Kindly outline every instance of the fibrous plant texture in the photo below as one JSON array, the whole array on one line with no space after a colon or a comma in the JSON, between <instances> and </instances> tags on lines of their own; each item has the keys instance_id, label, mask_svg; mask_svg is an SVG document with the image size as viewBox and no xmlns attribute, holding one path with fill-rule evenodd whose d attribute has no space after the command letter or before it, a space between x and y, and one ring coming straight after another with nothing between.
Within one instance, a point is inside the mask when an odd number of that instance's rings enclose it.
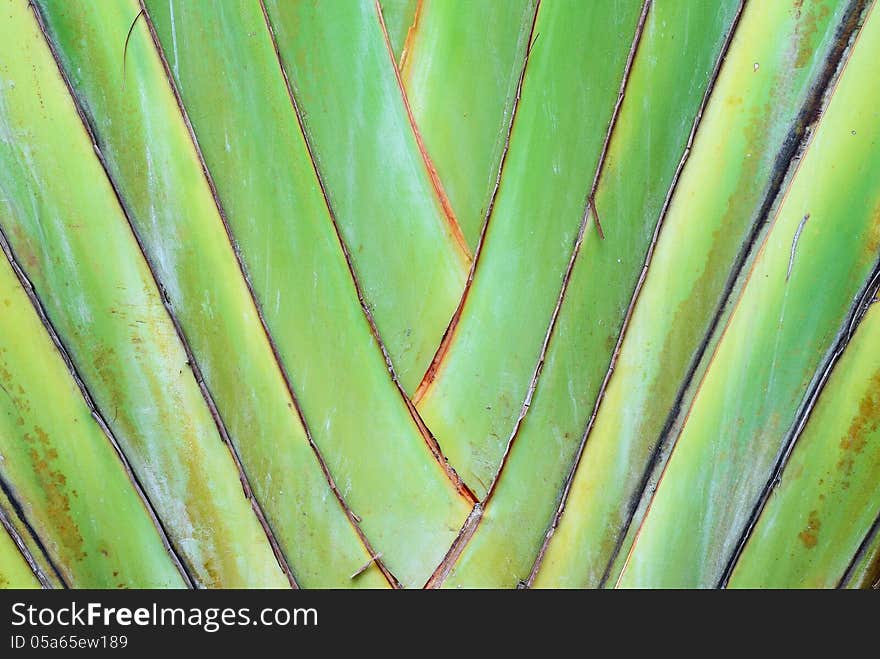
<instances>
[{"instance_id":1,"label":"fibrous plant texture","mask_svg":"<svg viewBox=\"0 0 880 659\"><path fill-rule=\"evenodd\" d=\"M872 587L880 580L880 206L880 11L866 0L0 0L0 587L115 587Z\"/></svg>"}]
</instances>

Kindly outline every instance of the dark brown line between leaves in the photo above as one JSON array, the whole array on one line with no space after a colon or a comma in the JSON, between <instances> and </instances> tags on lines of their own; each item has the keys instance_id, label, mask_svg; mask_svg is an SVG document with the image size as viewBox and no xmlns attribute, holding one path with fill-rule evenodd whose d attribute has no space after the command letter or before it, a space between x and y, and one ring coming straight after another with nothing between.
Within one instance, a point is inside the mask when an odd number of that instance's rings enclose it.
<instances>
[{"instance_id":1,"label":"dark brown line between leaves","mask_svg":"<svg viewBox=\"0 0 880 659\"><path fill-rule=\"evenodd\" d=\"M20 265L3 230L0 226L0 248L9 262L19 282L29 299L41 323L47 332L80 392L93 418L114 450L132 486L152 521L165 548L187 587L193 588L195 581L174 546L152 502L147 495L139 479L134 472L125 454L95 403L91 394L49 318L35 288ZM40 23L41 18L36 14L41 32L44 28ZM42 545L35 533L31 533L36 541ZM14 500L7 491L10 502ZM61 576L54 564L53 569ZM24 521L23 515L18 516ZM51 561L46 552L47 560Z\"/></svg>"},{"instance_id":2,"label":"dark brown line between leaves","mask_svg":"<svg viewBox=\"0 0 880 659\"><path fill-rule=\"evenodd\" d=\"M608 149L619 115L634 60L639 47L652 0L645 0L637 25L623 73L617 100L610 119L601 153L598 162L575 244L566 269L558 296L530 383L519 415L510 436L498 469L487 493L484 504L488 502L492 497L506 465L512 448L530 408L531 402L546 360L546 354L557 324L559 316L576 262L582 246L588 220L591 214L595 217L595 208L594 197L604 166ZM604 238L601 227L597 222L597 231Z\"/></svg>"},{"instance_id":3,"label":"dark brown line between leaves","mask_svg":"<svg viewBox=\"0 0 880 659\"><path fill-rule=\"evenodd\" d=\"M758 522L773 492L778 485L792 453L832 372L880 289L880 263L867 280L864 289L846 316L845 326L839 333L831 353L819 367L807 392L805 402L796 415L789 435L784 441L776 460L770 477L764 486L753 508L746 526L741 534L736 547L728 560L717 586L721 588L726 588L735 567ZM858 38L859 18L867 5L867 0L860 3L856 0L850 7L842 21L841 35L838 39L838 57L831 57L826 67L828 82L825 86L833 91L849 59L841 63L846 48L840 46ZM793 238L786 278L786 283L790 279L799 238L810 216L807 212L799 223ZM821 103L822 95L817 95L815 103Z\"/></svg>"},{"instance_id":4,"label":"dark brown line between leaves","mask_svg":"<svg viewBox=\"0 0 880 659\"><path fill-rule=\"evenodd\" d=\"M880 512L866 534L852 558L837 585L837 589L847 588L852 580L859 565L865 558L867 553L870 549L873 542L880 533ZM877 589L880 581L871 584L871 588ZM874 574L880 575L879 570ZM879 554L877 558L880 558Z\"/></svg>"},{"instance_id":5,"label":"dark brown line between leaves","mask_svg":"<svg viewBox=\"0 0 880 659\"><path fill-rule=\"evenodd\" d=\"M484 241L499 190L502 174L509 149L512 132L521 96L522 88L531 51L537 37L534 33L541 0L537 0L526 44L526 51L515 91L511 112L511 119L508 125L494 186L475 249L468 276L457 307L443 335L433 358L411 398L413 404L417 405L427 392L448 352L467 300L482 251Z\"/></svg>"},{"instance_id":6,"label":"dark brown line between leaves","mask_svg":"<svg viewBox=\"0 0 880 659\"><path fill-rule=\"evenodd\" d=\"M600 155L584 212L557 300L542 346L537 365L533 373L527 393L518 418L512 431L498 469L482 502L482 507L475 519L468 518L446 556L428 582L428 586L434 588L440 587L482 521L482 509L488 507L523 421L527 413L543 367L548 346L553 333L568 285L583 239L592 206L593 193L601 172L610 138L616 123L632 64L640 42L648 12L652 0L645 0L636 28L622 76L619 94L606 133L603 149ZM503 167L509 145L513 119L508 133L496 182L478 244L474 267L478 259L486 229L500 184ZM518 103L529 55L534 41L530 32L528 48L517 88L514 111ZM537 20L540 1L536 7L532 23L533 33ZM467 288L462 299L461 307L467 294ZM473 270L467 284L472 281Z\"/></svg>"},{"instance_id":7,"label":"dark brown line between leaves","mask_svg":"<svg viewBox=\"0 0 880 659\"><path fill-rule=\"evenodd\" d=\"M97 139L97 131L88 119L81 102L68 77L58 54L45 26L41 13L34 7L38 23L55 61L59 72L66 86L84 128L92 143L97 158L113 191L120 209L124 216L134 239L156 285L163 305L187 357L187 360L220 436L229 451L237 470L244 495L250 502L253 511L263 529L281 567L292 587L297 587L295 579L280 551L273 533L266 520L262 510L255 498L237 452L233 446L224 423L209 389L206 383L181 325L171 306L167 293L147 252L143 242L132 220L132 215L107 165ZM141 5L148 27L151 23Z\"/></svg>"},{"instance_id":8,"label":"dark brown line between leaves","mask_svg":"<svg viewBox=\"0 0 880 659\"><path fill-rule=\"evenodd\" d=\"M427 581L424 587L426 589L438 589L444 582L482 521L483 507L480 503L475 503L471 512L466 519L462 527L442 560Z\"/></svg>"},{"instance_id":9,"label":"dark brown line between leaves","mask_svg":"<svg viewBox=\"0 0 880 659\"><path fill-rule=\"evenodd\" d=\"M17 548L43 589L55 589L51 581L36 561L20 534L8 517L8 513L0 506L0 523L12 539ZM25 517L24 512L19 502L13 497L11 489L5 481L0 476L0 488L14 509L15 513L33 539L48 564L63 587L69 588L61 572L49 555L47 549L35 530Z\"/></svg>"},{"instance_id":10,"label":"dark brown line between leaves","mask_svg":"<svg viewBox=\"0 0 880 659\"><path fill-rule=\"evenodd\" d=\"M391 378L410 415L431 453L459 494L472 504L476 502L477 498L448 463L433 435L424 423L415 407L400 384L396 371L379 332L371 311L367 304L349 252L338 225L322 176L315 160L310 140L278 47L274 29L265 7L264 0L259 0L267 27L269 31L278 62L297 121L304 140L311 164L324 199L325 205L349 272L362 310L369 325L373 338L381 353Z\"/></svg>"},{"instance_id":11,"label":"dark brown line between leaves","mask_svg":"<svg viewBox=\"0 0 880 659\"><path fill-rule=\"evenodd\" d=\"M463 261L470 264L472 260L472 256L450 201L444 189L438 173L426 148L422 137L415 120L393 51L379 0L374 0L375 8L393 72L403 101L409 124L413 132L420 153L436 196L445 217L448 231L454 242Z\"/></svg>"},{"instance_id":12,"label":"dark brown line between leaves","mask_svg":"<svg viewBox=\"0 0 880 659\"><path fill-rule=\"evenodd\" d=\"M178 107L197 155L201 169L206 180L239 269L255 309L265 337L271 349L275 363L281 374L294 409L304 431L310 447L317 460L326 481L347 518L352 525L360 541L371 557L377 555L360 527L357 516L347 503L332 476L326 461L315 443L308 423L276 344L266 322L262 307L246 268L212 175L207 166L201 148L163 50L151 17L142 0L139 0L156 50L160 58L167 81L172 90ZM374 560L389 585L396 588L400 587L399 581L380 560ZM280 564L283 559L289 573L290 568L280 545L276 540L273 547Z\"/></svg>"},{"instance_id":13,"label":"dark brown line between leaves","mask_svg":"<svg viewBox=\"0 0 880 659\"><path fill-rule=\"evenodd\" d=\"M610 120L596 172L578 234L563 280L562 285L540 353L538 363L531 379L529 389L498 469L482 502L483 506L487 506L493 495L502 471L507 462L511 448L529 408L546 355L547 349L582 241L592 202L593 192L598 180L612 132L616 122L632 63L640 41L651 0L645 0L624 70L617 101ZM462 299L439 350L441 360L446 353L454 325L458 322L469 289L499 188L504 164L509 147L510 136L531 49L537 37L532 38L540 5L540 0L535 9L524 63L518 83L514 106L514 114L509 127L496 182L479 239L475 261ZM482 519L482 509L479 516L472 522L469 517L446 557L428 583L433 587L439 587L476 531ZM429 372L432 380L439 364L433 362ZM424 391L421 384L415 395ZM439 361L435 355L435 362Z\"/></svg>"},{"instance_id":14,"label":"dark brown line between leaves","mask_svg":"<svg viewBox=\"0 0 880 659\"><path fill-rule=\"evenodd\" d=\"M680 413L689 384L694 378L698 368L722 319L726 307L736 285L738 274L743 268L766 223L765 219L772 210L774 202L785 184L793 163L800 161L809 142L808 127L814 124L821 114L823 99L857 23L854 19L864 8L868 0L857 0L858 8L851 8L842 22L837 45L833 50L827 66L812 89L802 109L784 141L774 163L772 177L750 233L744 241L743 247L735 260L715 313L710 322L704 338L698 347L662 430L659 441L650 457L638 489L638 494L631 503L625 526L618 538L611 558L600 581L600 587L605 584L632 522L664 451L668 449L666 439Z\"/></svg>"},{"instance_id":15,"label":"dark brown line between leaves","mask_svg":"<svg viewBox=\"0 0 880 659\"><path fill-rule=\"evenodd\" d=\"M605 240L605 235L600 220L595 201L595 197L604 167L614 127L615 127L624 98L632 66L643 32L645 23L653 0L645 0L638 22L635 36L627 60L617 99L603 145L593 181L588 196L588 207L587 212L592 211L594 222L600 239Z\"/></svg>"},{"instance_id":16,"label":"dark brown line between leaves","mask_svg":"<svg viewBox=\"0 0 880 659\"><path fill-rule=\"evenodd\" d=\"M705 369L696 387L681 425L672 441L672 446L666 462L660 472L657 486L651 495L618 578L619 583L633 553L646 520L655 500L656 493L665 475L680 436L683 432L700 392L734 316L742 300L741 295L735 301L716 342ZM797 162L793 164L791 176L783 181L778 192L779 202L768 223L768 228L758 244L756 233L754 242L749 248L757 247L754 258L746 271L738 273L737 279L742 278L742 291L746 288L751 280L756 266L767 245L767 241L783 208L813 140L818 127L814 131L805 135L803 148L797 153ZM843 59L844 53L852 48L837 48L841 59L828 66L832 73L824 79L825 83L824 93L814 99L815 107L808 107L814 122L818 126L837 89L849 59ZM848 12L847 23L852 31L847 32L845 27L839 41L847 45L852 38L859 39L855 32L859 22ZM781 189L784 183L785 189ZM707 337L707 341L713 337Z\"/></svg>"},{"instance_id":17,"label":"dark brown line between leaves","mask_svg":"<svg viewBox=\"0 0 880 659\"><path fill-rule=\"evenodd\" d=\"M572 466L566 479L558 507L540 548L526 583L527 588L532 586L542 563L549 543L565 509L568 497L587 442L604 398L608 385L613 374L626 332L652 261L657 241L682 172L687 161L706 106L713 90L745 7L747 0L741 0L723 44L696 115L681 158L667 193L646 255L646 259L627 309L610 362L595 402L593 411L588 421Z\"/></svg>"},{"instance_id":18,"label":"dark brown line between leaves","mask_svg":"<svg viewBox=\"0 0 880 659\"><path fill-rule=\"evenodd\" d=\"M864 289L847 314L845 322L825 363L820 365L806 394L805 401L796 415L791 430L785 439L777 457L770 475L755 503L747 523L740 535L735 548L728 560L717 585L718 588L726 588L737 564L755 528L773 493L780 482L784 471L798 443L827 382L871 305L874 298L880 288L880 263L878 263L868 280Z\"/></svg>"}]
</instances>

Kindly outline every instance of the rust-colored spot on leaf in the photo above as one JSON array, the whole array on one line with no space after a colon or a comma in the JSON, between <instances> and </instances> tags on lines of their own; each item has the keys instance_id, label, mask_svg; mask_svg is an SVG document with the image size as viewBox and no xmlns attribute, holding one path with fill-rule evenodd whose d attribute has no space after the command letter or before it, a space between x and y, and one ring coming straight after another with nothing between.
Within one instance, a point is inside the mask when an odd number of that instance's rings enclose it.
<instances>
[{"instance_id":1,"label":"rust-colored spot on leaf","mask_svg":"<svg viewBox=\"0 0 880 659\"><path fill-rule=\"evenodd\" d=\"M818 31L819 25L829 17L831 9L827 4L807 12L802 11L802 1L795 3L796 16L799 22L798 28L795 33L795 38L797 42L797 49L794 66L800 68L806 65L815 52L814 39Z\"/></svg>"},{"instance_id":2,"label":"rust-colored spot on leaf","mask_svg":"<svg viewBox=\"0 0 880 659\"><path fill-rule=\"evenodd\" d=\"M851 475L854 462L853 458L850 456L845 456L839 460L836 466L838 470L842 472L847 475Z\"/></svg>"},{"instance_id":3,"label":"rust-colored spot on leaf","mask_svg":"<svg viewBox=\"0 0 880 659\"><path fill-rule=\"evenodd\" d=\"M32 277L40 264L40 260L29 239L22 226L18 224L12 224L12 233L15 238L13 247L19 260L26 270L28 275Z\"/></svg>"},{"instance_id":4,"label":"rust-colored spot on leaf","mask_svg":"<svg viewBox=\"0 0 880 659\"><path fill-rule=\"evenodd\" d=\"M871 226L869 229L866 244L866 250L869 258L875 258L880 252L880 203L878 203L874 210Z\"/></svg>"},{"instance_id":5,"label":"rust-colored spot on leaf","mask_svg":"<svg viewBox=\"0 0 880 659\"><path fill-rule=\"evenodd\" d=\"M70 502L67 494L64 490L66 483L66 477L54 464L58 457L57 451L52 445L47 433L39 426L33 426L33 433L28 432L23 434L23 438L28 445L28 453L32 467L44 497L48 513L47 517L52 520L53 528L58 532L61 544L70 552L73 560L84 560L88 554L83 550L84 541L70 508Z\"/></svg>"},{"instance_id":6,"label":"rust-colored spot on leaf","mask_svg":"<svg viewBox=\"0 0 880 659\"><path fill-rule=\"evenodd\" d=\"M870 380L868 390L860 401L857 415L852 421L845 435L841 438L839 445L841 456L837 464L837 469L849 476L852 472L856 458L864 449L871 434L877 431L880 426L880 371L877 371Z\"/></svg>"},{"instance_id":7,"label":"rust-colored spot on leaf","mask_svg":"<svg viewBox=\"0 0 880 659\"><path fill-rule=\"evenodd\" d=\"M803 531L800 532L798 536L805 547L809 549L815 547L818 542L818 534L821 524L816 510L814 510L809 513L807 524Z\"/></svg>"}]
</instances>

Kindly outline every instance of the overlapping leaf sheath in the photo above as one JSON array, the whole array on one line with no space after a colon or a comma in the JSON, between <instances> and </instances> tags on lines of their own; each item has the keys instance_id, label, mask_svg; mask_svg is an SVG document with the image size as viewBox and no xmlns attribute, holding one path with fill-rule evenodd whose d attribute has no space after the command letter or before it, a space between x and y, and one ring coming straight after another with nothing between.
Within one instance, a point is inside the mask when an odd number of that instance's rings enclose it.
<instances>
[{"instance_id":1,"label":"overlapping leaf sheath","mask_svg":"<svg viewBox=\"0 0 880 659\"><path fill-rule=\"evenodd\" d=\"M90 3L40 3L76 93L82 98L113 179L157 277L188 342L224 426L241 459L246 476L293 573L306 585L381 585L383 578L376 570L354 583L347 577L370 557L330 488L307 437L242 273L160 58L143 17L135 25L128 43L125 74L119 65L124 44L106 39L108 34L125 34L141 7L134 1L115 4L113 10ZM278 100L287 100L258 3L251 8L252 23L240 32L258 59L247 71L233 59L235 51L215 44L210 61L231 63L258 88L268 78ZM173 71L189 64L189 52L204 57L209 26L202 23L193 37L173 35L168 50ZM277 198L275 188L282 179L261 171L246 179L235 170L236 186L251 186L266 204ZM254 140L242 124L226 127L225 144ZM211 112L226 121L227 115L217 112L230 104L211 96ZM217 14L216 22L236 13L236 6L227 4ZM164 3L169 18L188 9ZM249 227L258 215L256 206L249 210ZM229 99L246 99L238 90ZM219 163L233 172L235 163ZM244 34L255 30L261 39Z\"/></svg>"},{"instance_id":2,"label":"overlapping leaf sheath","mask_svg":"<svg viewBox=\"0 0 880 659\"><path fill-rule=\"evenodd\" d=\"M80 375L167 530L172 544L198 585L283 586L287 584L249 502L243 494L238 471L218 431L156 285L67 90L28 4L4 1L0 49L4 70L0 172L4 197L0 226ZM146 549L141 547L142 556L128 559L126 569L137 570L129 583L166 582L161 569L151 573ZM71 491L71 512L81 529L99 519L100 506L75 510ZM136 534L119 525L117 538L103 549L137 545ZM63 529L64 504L61 511L46 511L41 523L56 530ZM125 515L124 496L121 492L103 499L106 510ZM104 39L91 53L96 58L103 48L120 55L127 23L118 43ZM88 478L103 483L113 478L111 466L96 466ZM60 402L47 398L34 413L50 419ZM67 442L75 424L52 428L51 437ZM65 480L88 472L84 465L71 466L58 472ZM108 17L123 9L120 4L100 6ZM60 11L83 9L87 4L65 4ZM37 359L30 352L17 352L16 358ZM43 497L52 492L51 482L43 484ZM27 429L39 444L39 432ZM186 179L176 182L186 190Z\"/></svg>"},{"instance_id":3,"label":"overlapping leaf sheath","mask_svg":"<svg viewBox=\"0 0 880 659\"><path fill-rule=\"evenodd\" d=\"M880 13L873 11L867 18L816 131L743 280L741 292L684 419L683 426L619 580L621 586L713 586L718 583L781 453L834 349L837 335L848 330L851 308L877 265L880 236L880 131L876 101L880 94L876 65L880 52Z\"/></svg>"},{"instance_id":4,"label":"overlapping leaf sheath","mask_svg":"<svg viewBox=\"0 0 880 659\"><path fill-rule=\"evenodd\" d=\"M840 584L841 587L857 589L880 588L880 516L878 516L869 532L864 539L857 553L853 558L849 568Z\"/></svg>"},{"instance_id":5,"label":"overlapping leaf sheath","mask_svg":"<svg viewBox=\"0 0 880 659\"><path fill-rule=\"evenodd\" d=\"M880 306L874 305L868 312L829 378L786 464L779 483L772 491L734 569L728 585L732 587L832 588L837 586L880 512L880 340Z\"/></svg>"},{"instance_id":6,"label":"overlapping leaf sheath","mask_svg":"<svg viewBox=\"0 0 880 659\"><path fill-rule=\"evenodd\" d=\"M539 36L531 51L496 202L487 228L474 279L447 352L432 383L428 386L417 407L452 465L480 498L484 497L497 470L527 391L584 212L588 195L613 110L642 5L639 0L629 0L614 6L565 0L541 5L533 32Z\"/></svg>"},{"instance_id":7,"label":"overlapping leaf sheath","mask_svg":"<svg viewBox=\"0 0 880 659\"><path fill-rule=\"evenodd\" d=\"M412 127L393 61L382 33L378 5L374 0L343 0L288 2L269 0L265 4L325 191L378 330L404 388L412 393L425 371L457 305L470 264L453 212L422 151Z\"/></svg>"},{"instance_id":8,"label":"overlapping leaf sheath","mask_svg":"<svg viewBox=\"0 0 880 659\"><path fill-rule=\"evenodd\" d=\"M23 516L21 505L9 498L10 487L4 479L0 484L0 521L3 525L15 539L39 583L46 588L63 588L64 584L58 570L46 554L46 547L40 538L36 536L34 529Z\"/></svg>"},{"instance_id":9,"label":"overlapping leaf sheath","mask_svg":"<svg viewBox=\"0 0 880 659\"><path fill-rule=\"evenodd\" d=\"M14 588L21 589L35 589L40 587L40 583L13 539L4 527L0 527L0 589Z\"/></svg>"},{"instance_id":10,"label":"overlapping leaf sheath","mask_svg":"<svg viewBox=\"0 0 880 659\"><path fill-rule=\"evenodd\" d=\"M85 587L181 587L185 582L167 551L162 536L123 467L111 443L93 417L72 376L4 255L0 260L0 456L0 478L4 490L3 505L2 515L11 521L18 515L34 530L66 585ZM12 122L15 93L26 97L30 90L15 62L7 61L7 86L2 92L3 117L0 121L0 168L7 175L12 155L9 140L23 138L20 126ZM8 194L5 175L0 186L0 222L6 227L17 200ZM30 62L20 59L26 73Z\"/></svg>"},{"instance_id":11,"label":"overlapping leaf sheath","mask_svg":"<svg viewBox=\"0 0 880 659\"><path fill-rule=\"evenodd\" d=\"M880 304L875 304L880 286L880 19L875 0L613 0L30 0L0 1L0 587L285 587L880 586Z\"/></svg>"},{"instance_id":12,"label":"overlapping leaf sheath","mask_svg":"<svg viewBox=\"0 0 880 659\"><path fill-rule=\"evenodd\" d=\"M400 62L411 30L414 26L423 5L424 0L381 0L381 7L393 52L395 62Z\"/></svg>"},{"instance_id":13,"label":"overlapping leaf sheath","mask_svg":"<svg viewBox=\"0 0 880 659\"><path fill-rule=\"evenodd\" d=\"M467 506L432 456L388 370L365 317L298 123L260 6L250 2L175 2L146 2L217 191L246 270L315 442L323 452L329 470L372 544L395 576L407 585L422 585L467 514ZM367 559L353 565L334 556L341 573L333 573L317 552L308 567L313 583L369 584L373 569L352 581L350 577ZM299 466L285 467L293 484L277 494L280 506L298 486ZM300 514L304 528L315 528L325 513L317 509ZM325 552L339 552L343 541L328 535L322 544ZM323 497L326 489L307 485ZM274 435L266 443L270 455Z\"/></svg>"},{"instance_id":14,"label":"overlapping leaf sheath","mask_svg":"<svg viewBox=\"0 0 880 659\"><path fill-rule=\"evenodd\" d=\"M516 89L525 57L537 7L537 0L476 0L465 2L422 0L417 23L411 35L411 43L402 66L401 74L417 125L449 198L469 247L475 249L498 176L498 170L514 111Z\"/></svg>"},{"instance_id":15,"label":"overlapping leaf sheath","mask_svg":"<svg viewBox=\"0 0 880 659\"><path fill-rule=\"evenodd\" d=\"M796 8L783 3L750 3L744 11L701 120L687 163L677 184L646 277L624 335L608 386L586 441L560 523L549 544L535 582L540 587L597 587L609 571L612 585L620 568L608 569L618 549L624 558L633 539L625 533L669 419L701 353L701 346L756 228L765 219L768 205L821 98L827 76L834 72L840 33L850 24L852 2L809 0Z\"/></svg>"},{"instance_id":16,"label":"overlapping leaf sheath","mask_svg":"<svg viewBox=\"0 0 880 659\"><path fill-rule=\"evenodd\" d=\"M604 242L590 226L576 258L535 390L481 524L446 583L507 586L526 580L554 512L605 374L667 195L685 149L695 119L738 8L737 1L712 5L702 4L656 3L649 11L626 85L626 91L595 197L606 235Z\"/></svg>"}]
</instances>

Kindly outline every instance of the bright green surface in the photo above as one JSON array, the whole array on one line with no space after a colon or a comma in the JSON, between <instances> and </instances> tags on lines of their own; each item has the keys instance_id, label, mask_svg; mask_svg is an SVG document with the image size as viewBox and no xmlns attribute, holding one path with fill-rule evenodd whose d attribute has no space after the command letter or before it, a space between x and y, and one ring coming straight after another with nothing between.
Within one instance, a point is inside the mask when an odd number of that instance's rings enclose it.
<instances>
[{"instance_id":1,"label":"bright green surface","mask_svg":"<svg viewBox=\"0 0 880 659\"><path fill-rule=\"evenodd\" d=\"M585 447L564 514L537 575L536 586L714 586L725 576L760 496L772 492L732 576L731 586L871 586L878 576L878 463L876 313L873 308L829 378L774 490L767 481L839 339L853 300L880 259L879 19L871 18L824 120L810 127L811 147L791 157L841 51L868 0L788 0L775 3L543 0L468 0L196 0L34 1L59 52L55 62L27 0L0 0L0 225L73 360L69 366L0 254L0 507L10 535L0 532L0 585L181 586L186 583L149 511L155 507L173 548L198 586L288 586L258 517L263 511L297 582L306 587L386 587L385 567L406 586L436 585L509 587L528 579L581 447ZM407 392L415 392L460 297L498 168L533 17L535 38L495 209L464 312L431 384L417 388L426 431L402 394L370 328L371 311ZM650 7L596 195L605 240L584 210L640 13ZM482 516L435 573L472 506L431 453L431 433L482 501ZM691 149L685 143L735 14L747 7ZM690 154L646 273L642 268L683 151ZM539 358L567 268L573 266L544 355ZM588 438L583 436L607 372L611 379ZM112 439L130 459L147 503L127 475ZM647 277L623 336L624 317L641 274ZM81 375L100 411L93 416L74 376ZM58 72L59 64L74 86L73 100ZM76 114L82 108L97 145ZM618 338L622 353L608 369ZM370 544L383 563L368 561Z\"/></svg>"},{"instance_id":2,"label":"bright green surface","mask_svg":"<svg viewBox=\"0 0 880 659\"><path fill-rule=\"evenodd\" d=\"M409 31L413 25L419 10L419 5L423 4L423 0L381 0L381 8L396 62L400 63Z\"/></svg>"},{"instance_id":3,"label":"bright green surface","mask_svg":"<svg viewBox=\"0 0 880 659\"><path fill-rule=\"evenodd\" d=\"M846 3L829 0L805 2L799 12L781 3L754 3L745 10L704 114L693 148L664 222L648 274L624 338L612 378L585 447L561 521L549 546L535 584L548 587L597 587L626 526L646 469L700 342L705 336L737 257L763 203L775 161L792 124L822 68ZM797 53L809 53L809 57L799 62ZM631 542L629 537L622 551L624 558Z\"/></svg>"},{"instance_id":4,"label":"bright green surface","mask_svg":"<svg viewBox=\"0 0 880 659\"><path fill-rule=\"evenodd\" d=\"M475 248L497 178L503 147L512 118L516 87L522 68L537 4L536 0L474 0L467 2L451 2L447 0L423 0L418 22L401 73L416 122L455 211L463 233L471 249Z\"/></svg>"},{"instance_id":5,"label":"bright green surface","mask_svg":"<svg viewBox=\"0 0 880 659\"><path fill-rule=\"evenodd\" d=\"M732 18L737 2L695 10L680 4L657 5L649 15L627 87L627 93L612 141L597 198L607 240L603 242L591 226L578 257L537 390L483 522L448 583L483 583L508 587L527 577L553 513L605 373L630 298L635 287L655 225ZM669 96L671 85L687 92ZM633 191L632 180L643 181L647 184Z\"/></svg>"},{"instance_id":6,"label":"bright green surface","mask_svg":"<svg viewBox=\"0 0 880 659\"><path fill-rule=\"evenodd\" d=\"M5 528L0 528L0 589L14 588L19 589L40 589L40 584L24 557L20 552L13 539L7 532Z\"/></svg>"},{"instance_id":7,"label":"bright green surface","mask_svg":"<svg viewBox=\"0 0 880 659\"><path fill-rule=\"evenodd\" d=\"M833 96L756 259L695 398L618 584L625 586L709 587L716 585L760 493L810 383L834 341L853 300L876 262L880 227L877 210L880 205L880 124L876 100L880 95L880 79L876 75L876 62L880 54L880 14L874 12L868 19ZM810 215L797 244L791 275L787 277L795 234L805 215Z\"/></svg>"},{"instance_id":8,"label":"bright green surface","mask_svg":"<svg viewBox=\"0 0 880 659\"><path fill-rule=\"evenodd\" d=\"M13 18L2 22L5 36L0 41L7 68L2 116L6 135L0 155L5 202L0 224L42 301L56 329L169 532L171 541L200 585L287 585L264 534L242 490L237 470L218 432L157 289L41 34L28 5L11 1L5 9ZM131 43L128 73L134 79L144 61L137 54L149 41ZM102 48L112 51L116 63L123 43L105 39L92 49L91 57L98 58ZM118 3L101 7L102 21L132 15ZM61 11L87 8L95 5L65 3ZM126 31L130 19L120 21ZM133 85L128 92L137 98Z\"/></svg>"},{"instance_id":9,"label":"bright green surface","mask_svg":"<svg viewBox=\"0 0 880 659\"><path fill-rule=\"evenodd\" d=\"M0 254L0 469L0 475L69 585L104 588L125 587L180 587L184 583L144 505L133 486L107 437L92 417L89 408L4 255ZM29 63L40 62L40 58L5 58L0 73L6 81L0 92L0 180L6 182L12 155L7 139L22 136L18 128L7 121L9 110L20 102L14 96L28 96ZM0 588L7 576L18 583L22 578L10 571L14 565L5 558L6 551L0 547ZM12 203L5 186L0 182L0 220L5 227ZM5 26L34 30L15 15ZM0 39L10 37L0 26Z\"/></svg>"},{"instance_id":10,"label":"bright green surface","mask_svg":"<svg viewBox=\"0 0 880 659\"><path fill-rule=\"evenodd\" d=\"M407 392L414 391L427 367L455 309L464 286L470 262L455 241L409 124L402 96L380 27L378 12L373 0L308 0L292 2L269 0L266 5L303 119L326 190L363 291L400 380Z\"/></svg>"},{"instance_id":11,"label":"bright green surface","mask_svg":"<svg viewBox=\"0 0 880 659\"><path fill-rule=\"evenodd\" d=\"M440 559L468 510L425 446L373 340L306 150L259 5L247 2L175 2L148 2L149 8L243 258L248 273L315 440L347 502L362 520L361 527L392 572L407 585L420 586ZM311 494L311 504L297 512L290 542L303 555L292 564L305 585L380 585L382 576L375 567L353 581L348 578L369 558L352 543L351 530L330 523L340 512L316 469L307 480L300 465L310 465L305 455L285 464L273 457L274 432L267 437L267 462L274 467L271 479L278 507L289 510L292 493Z\"/></svg>"},{"instance_id":12,"label":"bright green surface","mask_svg":"<svg viewBox=\"0 0 880 659\"><path fill-rule=\"evenodd\" d=\"M641 7L640 1L629 0L613 8L604 4L565 0L540 6L535 31L541 35L530 57L502 182L472 286L448 352L433 382L417 406L453 467L480 498L488 490L525 397L585 209L585 204L612 112Z\"/></svg>"},{"instance_id":13,"label":"bright green surface","mask_svg":"<svg viewBox=\"0 0 880 659\"><path fill-rule=\"evenodd\" d=\"M127 30L138 4L133 1L113 12L92 3L43 3L73 84L91 114L100 146L150 260L186 336L231 439L241 458L245 473L295 576L306 585L348 585L350 574L369 557L329 487L307 439L231 247L193 145L143 18L139 19L128 46L125 83L118 62L119 52L104 35ZM207 47L209 31L234 19L237 6L230 3L192 31L190 15L205 3L163 4L163 15L175 16L181 34L172 33L167 50L171 70L193 71L190 53L217 52L212 62L234 61L235 47L212 40ZM249 79L258 79L260 71L278 86L280 100L286 101L271 43L258 4L251 7L251 24L239 29L240 38L263 47L253 49L258 68L247 71ZM360 583L382 584L381 574L369 574ZM236 142L244 137L243 126L231 134ZM254 184L258 192L270 200L274 194ZM213 109L225 107L209 97ZM258 41L246 33L255 32L262 38ZM254 562L267 558L256 554Z\"/></svg>"},{"instance_id":14,"label":"bright green surface","mask_svg":"<svg viewBox=\"0 0 880 659\"><path fill-rule=\"evenodd\" d=\"M830 376L782 474L780 483L773 491L732 573L729 587L824 588L836 587L880 511L880 344L880 305L873 305Z\"/></svg>"}]
</instances>

